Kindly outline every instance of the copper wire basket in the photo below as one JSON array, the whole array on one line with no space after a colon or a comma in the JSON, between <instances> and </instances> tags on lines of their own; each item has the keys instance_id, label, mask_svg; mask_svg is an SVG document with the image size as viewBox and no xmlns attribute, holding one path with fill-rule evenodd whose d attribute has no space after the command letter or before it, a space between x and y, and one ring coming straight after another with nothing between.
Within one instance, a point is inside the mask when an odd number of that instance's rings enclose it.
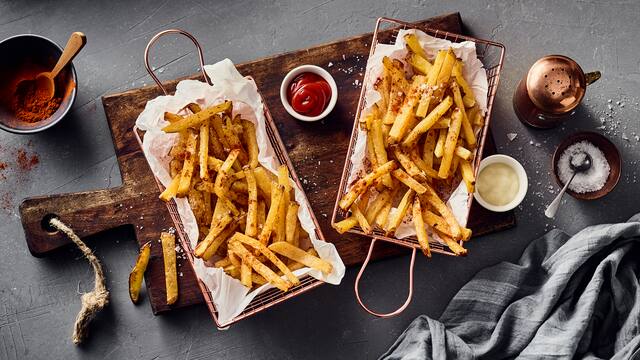
<instances>
[{"instance_id":1,"label":"copper wire basket","mask_svg":"<svg viewBox=\"0 0 640 360\"><path fill-rule=\"evenodd\" d=\"M221 323L218 318L218 314L211 293L206 284L198 278L198 283L207 306L218 328L224 329L237 322L314 288L325 282L308 275L301 278L299 284L284 292L276 288L269 289L255 297L241 313L229 321ZM295 170L288 156L284 145L268 108L264 104L264 113L266 121L266 132L280 165L286 165L291 176L299 190L303 189ZM145 67L153 79L165 95L169 94L159 79L154 73L149 63L149 51L152 45L162 36L170 33L183 35L189 38L197 48L202 75L208 84L212 84L204 70L204 62L202 48L194 36L184 30L170 29L158 33L150 40L145 50ZM166 205L176 230L181 245L193 270L194 257L190 239L184 228L182 221L179 215L175 201L171 199ZM305 193L302 191L304 198L304 205L308 207L315 226L315 232L318 239L325 240ZM141 148L144 135L143 131L134 126L133 132ZM160 192L164 191L164 187L158 178L154 176Z\"/></svg>"},{"instance_id":2,"label":"copper wire basket","mask_svg":"<svg viewBox=\"0 0 640 360\"><path fill-rule=\"evenodd\" d=\"M348 232L368 236L372 238L367 256L356 278L355 285L355 291L358 302L370 314L381 317L391 317L400 313L410 304L413 288L413 272L416 250L421 249L416 236L400 239L387 236L381 229L375 228L372 234L365 233L358 225ZM359 281L370 259L377 240L388 242L408 248L412 251L410 260L408 297L403 305L393 312L384 314L375 312L366 307L360 297L359 290ZM488 83L488 92L486 120L481 131L473 162L474 175L476 175L482 158L482 154L488 132L490 117L504 59L505 47L501 44L496 42L474 38L388 18L381 17L377 21L371 45L370 56L372 56L377 44L394 44L399 31L403 29L418 29L431 36L457 43L467 41L475 42L477 56L482 62L486 71ZM355 150L355 144L357 140L360 115L365 106L364 97L367 90L368 77L373 76L368 69L365 74L357 109L352 133L346 157L342 176L332 217L332 225L348 217L349 213L339 208L339 201L348 191L348 180L351 176L353 166L351 158ZM456 255L444 245L430 238L431 252L454 256ZM470 211L473 197L470 193L468 201L467 211Z\"/></svg>"}]
</instances>

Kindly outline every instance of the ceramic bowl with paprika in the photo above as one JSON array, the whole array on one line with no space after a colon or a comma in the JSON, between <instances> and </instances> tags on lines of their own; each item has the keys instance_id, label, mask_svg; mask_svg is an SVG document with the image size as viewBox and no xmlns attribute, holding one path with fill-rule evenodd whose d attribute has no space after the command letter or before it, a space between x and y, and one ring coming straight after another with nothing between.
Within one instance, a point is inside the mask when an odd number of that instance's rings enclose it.
<instances>
[{"instance_id":1,"label":"ceramic bowl with paprika","mask_svg":"<svg viewBox=\"0 0 640 360\"><path fill-rule=\"evenodd\" d=\"M43 131L53 126L65 117L71 108L76 98L77 90L77 77L75 69L72 64L67 65L55 79L56 92L52 100L44 100L37 94L22 86L17 86L21 81L34 79L38 73L52 70L64 50L57 44L51 40L41 36L32 34L23 34L8 38L0 42L0 107L0 129L19 134L28 134Z\"/></svg>"}]
</instances>

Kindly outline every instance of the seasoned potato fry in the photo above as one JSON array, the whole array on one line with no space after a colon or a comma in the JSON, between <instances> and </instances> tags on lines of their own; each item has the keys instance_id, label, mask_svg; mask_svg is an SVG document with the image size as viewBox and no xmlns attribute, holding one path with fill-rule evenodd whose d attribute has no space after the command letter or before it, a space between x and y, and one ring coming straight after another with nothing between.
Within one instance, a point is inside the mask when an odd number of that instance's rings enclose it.
<instances>
[{"instance_id":1,"label":"seasoned potato fry","mask_svg":"<svg viewBox=\"0 0 640 360\"><path fill-rule=\"evenodd\" d=\"M415 126L407 136L401 145L405 148L413 147L417 142L420 136L426 132L446 113L453 103L451 97L447 96L444 101L438 104L428 115Z\"/></svg>"},{"instance_id":2,"label":"seasoned potato fry","mask_svg":"<svg viewBox=\"0 0 640 360\"><path fill-rule=\"evenodd\" d=\"M297 235L299 235L297 231L298 227L298 213L299 205L295 201L291 201L288 205L286 216L286 241L291 244L297 247L299 246L299 240Z\"/></svg>"},{"instance_id":3,"label":"seasoned potato fry","mask_svg":"<svg viewBox=\"0 0 640 360\"><path fill-rule=\"evenodd\" d=\"M211 107L199 112L185 117L162 128L163 131L169 133L179 132L185 130L189 128L196 128L200 126L203 122L211 118L216 114L223 112L231 108L231 101L226 101L218 105Z\"/></svg>"},{"instance_id":4,"label":"seasoned potato fry","mask_svg":"<svg viewBox=\"0 0 640 360\"><path fill-rule=\"evenodd\" d=\"M231 222L232 218L228 214L223 216L220 220L214 218L212 222L211 227L209 232L203 241L199 242L194 250L194 256L202 258L208 247L212 245L214 241Z\"/></svg>"},{"instance_id":5,"label":"seasoned potato fry","mask_svg":"<svg viewBox=\"0 0 640 360\"><path fill-rule=\"evenodd\" d=\"M332 224L332 227L340 234L342 234L348 231L354 227L359 224L357 219L355 215L351 215L351 216L339 222Z\"/></svg>"},{"instance_id":6,"label":"seasoned potato fry","mask_svg":"<svg viewBox=\"0 0 640 360\"><path fill-rule=\"evenodd\" d=\"M326 274L330 274L334 267L328 262L318 257L312 255L286 242L277 242L269 245L269 249L274 252L309 267L320 271Z\"/></svg>"},{"instance_id":7,"label":"seasoned potato fry","mask_svg":"<svg viewBox=\"0 0 640 360\"><path fill-rule=\"evenodd\" d=\"M289 180L289 174L288 169L286 165L281 165L278 169L278 183L284 187L282 198L279 209L277 218L276 235L275 241L286 241L286 215L291 196L290 192L291 190L291 186Z\"/></svg>"},{"instance_id":8,"label":"seasoned potato fry","mask_svg":"<svg viewBox=\"0 0 640 360\"><path fill-rule=\"evenodd\" d=\"M408 34L404 36L404 39L407 45L412 52L417 55L426 60L427 56L422 46L421 46L417 37L415 34Z\"/></svg>"},{"instance_id":9,"label":"seasoned potato fry","mask_svg":"<svg viewBox=\"0 0 640 360\"><path fill-rule=\"evenodd\" d=\"M432 86L437 85L438 75L439 75L447 54L447 51L441 50L437 54L433 64L427 77L427 85Z\"/></svg>"},{"instance_id":10,"label":"seasoned potato fry","mask_svg":"<svg viewBox=\"0 0 640 360\"><path fill-rule=\"evenodd\" d=\"M162 232L160 237L163 251L164 269L165 276L166 298L167 305L172 305L177 301L178 295L177 269L176 260L176 250L175 235L171 233Z\"/></svg>"},{"instance_id":11,"label":"seasoned potato fry","mask_svg":"<svg viewBox=\"0 0 640 360\"><path fill-rule=\"evenodd\" d=\"M465 148L461 146L457 146L454 152L456 156L464 160L469 160L472 156L472 152Z\"/></svg>"},{"instance_id":12,"label":"seasoned potato fry","mask_svg":"<svg viewBox=\"0 0 640 360\"><path fill-rule=\"evenodd\" d=\"M424 194L420 195L426 200L426 202L435 208L443 217L449 226L451 234L454 239L461 239L461 228L450 209L447 206L438 196L436 192L428 185L424 185L427 190Z\"/></svg>"},{"instance_id":13,"label":"seasoned potato fry","mask_svg":"<svg viewBox=\"0 0 640 360\"><path fill-rule=\"evenodd\" d=\"M412 211L412 216L417 235L418 241L424 253L427 257L431 257L431 253L427 233L422 215L422 210L419 198L420 197L416 197L413 202Z\"/></svg>"},{"instance_id":14,"label":"seasoned potato fry","mask_svg":"<svg viewBox=\"0 0 640 360\"><path fill-rule=\"evenodd\" d=\"M415 72L416 72L423 75L428 75L429 71L433 65L427 60L423 57L416 54L412 54L408 59L408 61L412 66Z\"/></svg>"},{"instance_id":15,"label":"seasoned potato fry","mask_svg":"<svg viewBox=\"0 0 640 360\"><path fill-rule=\"evenodd\" d=\"M258 194L256 182L253 172L252 168L246 167L244 170L248 192L247 222L245 232L247 236L253 237L257 236L258 232L257 223L258 225Z\"/></svg>"},{"instance_id":16,"label":"seasoned potato fry","mask_svg":"<svg viewBox=\"0 0 640 360\"><path fill-rule=\"evenodd\" d=\"M476 104L475 99L473 92L463 76L462 69L463 66L462 61L458 60L454 66L452 70L452 74L455 78L456 81L461 88L464 93L463 101L466 107L472 107Z\"/></svg>"},{"instance_id":17,"label":"seasoned potato fry","mask_svg":"<svg viewBox=\"0 0 640 360\"><path fill-rule=\"evenodd\" d=\"M252 284L252 268L247 262L243 261L241 263L241 268L240 272L241 282L245 287L251 288Z\"/></svg>"},{"instance_id":18,"label":"seasoned potato fry","mask_svg":"<svg viewBox=\"0 0 640 360\"><path fill-rule=\"evenodd\" d=\"M176 174L178 175L174 176L171 182L160 195L159 198L164 201L166 202L170 200L172 198L176 196L180 182L180 174Z\"/></svg>"},{"instance_id":19,"label":"seasoned potato fry","mask_svg":"<svg viewBox=\"0 0 640 360\"><path fill-rule=\"evenodd\" d=\"M454 103L456 104L457 108L461 110L462 118L462 133L464 138L466 142L470 147L474 147L476 143L475 135L471 124L466 114L465 108L458 85L455 81L451 86L454 96Z\"/></svg>"},{"instance_id":20,"label":"seasoned potato fry","mask_svg":"<svg viewBox=\"0 0 640 360\"><path fill-rule=\"evenodd\" d=\"M279 213L280 204L283 198L284 186L280 185L274 182L273 185L271 203L265 222L258 238L262 244L267 245L272 233L277 225L277 220Z\"/></svg>"},{"instance_id":21,"label":"seasoned potato fry","mask_svg":"<svg viewBox=\"0 0 640 360\"><path fill-rule=\"evenodd\" d=\"M151 243L147 242L140 248L140 252L138 256L135 264L129 275L129 293L131 301L135 304L138 303L140 290L142 283L143 277L147 267L150 257Z\"/></svg>"},{"instance_id":22,"label":"seasoned potato fry","mask_svg":"<svg viewBox=\"0 0 640 360\"><path fill-rule=\"evenodd\" d=\"M204 180L208 180L209 178L208 166L209 150L209 125L207 120L200 126L199 145L199 156L200 178Z\"/></svg>"},{"instance_id":23,"label":"seasoned potato fry","mask_svg":"<svg viewBox=\"0 0 640 360\"><path fill-rule=\"evenodd\" d=\"M418 194L422 194L426 192L426 188L421 184L410 176L407 173L400 169L397 169L392 172L393 176L408 187L413 190Z\"/></svg>"},{"instance_id":24,"label":"seasoned potato fry","mask_svg":"<svg viewBox=\"0 0 640 360\"><path fill-rule=\"evenodd\" d=\"M448 83L452 70L456 61L455 54L454 56L453 52L451 48L446 52L442 66L439 73L437 77L436 84Z\"/></svg>"},{"instance_id":25,"label":"seasoned potato fry","mask_svg":"<svg viewBox=\"0 0 640 360\"><path fill-rule=\"evenodd\" d=\"M365 217L368 223L372 224L379 213L386 205L386 204L390 202L393 191L388 189L386 189L377 196L373 202L369 203L366 209L365 213Z\"/></svg>"},{"instance_id":26,"label":"seasoned potato fry","mask_svg":"<svg viewBox=\"0 0 640 360\"><path fill-rule=\"evenodd\" d=\"M467 192L470 194L473 194L475 190L475 178L471 164L467 161L463 160L460 160L459 166L464 180L467 188Z\"/></svg>"},{"instance_id":27,"label":"seasoned potato fry","mask_svg":"<svg viewBox=\"0 0 640 360\"><path fill-rule=\"evenodd\" d=\"M442 157L442 161L438 173L439 177L443 179L449 177L449 172L453 158L455 149L457 145L459 135L462 121L462 111L458 108L456 108L453 113L452 118L452 124L448 131L447 136L444 147L444 152Z\"/></svg>"},{"instance_id":28,"label":"seasoned potato fry","mask_svg":"<svg viewBox=\"0 0 640 360\"><path fill-rule=\"evenodd\" d=\"M444 152L444 147L446 140L448 129L440 129L434 150L434 154L436 158L440 158L443 156Z\"/></svg>"},{"instance_id":29,"label":"seasoned potato fry","mask_svg":"<svg viewBox=\"0 0 640 360\"><path fill-rule=\"evenodd\" d=\"M393 216L389 221L389 225L388 225L386 230L388 235L393 235L400 224L404 218L409 207L411 206L415 192L410 189L404 195Z\"/></svg>"},{"instance_id":30,"label":"seasoned potato fry","mask_svg":"<svg viewBox=\"0 0 640 360\"><path fill-rule=\"evenodd\" d=\"M341 200L339 205L343 210L347 210L354 203L356 199L366 191L373 183L376 179L388 173L397 168L397 163L394 161L390 161L375 169L374 171L368 174L359 180L353 185L348 193Z\"/></svg>"},{"instance_id":31,"label":"seasoned potato fry","mask_svg":"<svg viewBox=\"0 0 640 360\"><path fill-rule=\"evenodd\" d=\"M355 202L351 208L351 209L363 232L367 234L371 234L372 233L372 229L368 221L363 213L360 208L360 206L357 201L356 204Z\"/></svg>"},{"instance_id":32,"label":"seasoned potato fry","mask_svg":"<svg viewBox=\"0 0 640 360\"><path fill-rule=\"evenodd\" d=\"M397 117L394 122L389 133L388 143L392 145L400 142L405 135L410 126L413 124L415 117L414 111L422 93L421 88L424 82L424 77L416 76L410 87L408 94L405 98Z\"/></svg>"},{"instance_id":33,"label":"seasoned potato fry","mask_svg":"<svg viewBox=\"0 0 640 360\"><path fill-rule=\"evenodd\" d=\"M164 119L169 122L172 123L178 122L179 121L183 119L183 117L174 113L166 112L164 114Z\"/></svg>"},{"instance_id":34,"label":"seasoned potato fry","mask_svg":"<svg viewBox=\"0 0 640 360\"><path fill-rule=\"evenodd\" d=\"M186 152L185 159L182 170L180 178L180 182L178 186L177 195L180 196L185 196L189 191L193 174L196 158L197 136L193 131L189 131L186 148Z\"/></svg>"},{"instance_id":35,"label":"seasoned potato fry","mask_svg":"<svg viewBox=\"0 0 640 360\"><path fill-rule=\"evenodd\" d=\"M292 284L296 285L300 283L300 281L275 254L259 241L250 237L240 233L236 233L230 240L231 242L238 241L251 247L257 250L278 268L287 278Z\"/></svg>"},{"instance_id":36,"label":"seasoned potato fry","mask_svg":"<svg viewBox=\"0 0 640 360\"><path fill-rule=\"evenodd\" d=\"M287 291L290 287L289 283L282 279L267 266L262 263L254 256L238 241L234 241L229 243L229 245L233 252L237 254L241 257L242 261L253 268L256 272L262 276L279 289L283 291Z\"/></svg>"}]
</instances>

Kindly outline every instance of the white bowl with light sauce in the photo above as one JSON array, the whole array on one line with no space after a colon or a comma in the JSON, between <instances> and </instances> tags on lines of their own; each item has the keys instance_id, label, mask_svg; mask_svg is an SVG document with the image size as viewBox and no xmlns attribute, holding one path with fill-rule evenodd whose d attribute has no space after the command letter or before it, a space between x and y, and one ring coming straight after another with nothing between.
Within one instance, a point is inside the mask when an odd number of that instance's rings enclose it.
<instances>
[{"instance_id":1,"label":"white bowl with light sauce","mask_svg":"<svg viewBox=\"0 0 640 360\"><path fill-rule=\"evenodd\" d=\"M481 161L476 181L474 197L481 206L491 211L498 212L503 212L511 210L520 204L523 200L527 192L528 184L528 179L525 171L521 164L513 158L505 155L498 154L487 157Z\"/></svg>"}]
</instances>

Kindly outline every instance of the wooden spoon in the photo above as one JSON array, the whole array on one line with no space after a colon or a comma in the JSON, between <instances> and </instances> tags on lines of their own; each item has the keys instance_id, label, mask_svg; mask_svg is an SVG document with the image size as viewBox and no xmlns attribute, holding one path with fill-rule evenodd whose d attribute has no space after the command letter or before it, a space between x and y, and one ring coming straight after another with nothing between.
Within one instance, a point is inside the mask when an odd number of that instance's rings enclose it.
<instances>
[{"instance_id":1,"label":"wooden spoon","mask_svg":"<svg viewBox=\"0 0 640 360\"><path fill-rule=\"evenodd\" d=\"M18 86L25 86L24 81L34 81L36 90L39 93L45 94L49 100L55 96L55 84L54 79L64 67L72 61L79 52L86 44L86 36L81 32L73 32L71 35L58 61L52 71L48 72L44 72L37 74L34 80L25 80L19 83Z\"/></svg>"}]
</instances>

